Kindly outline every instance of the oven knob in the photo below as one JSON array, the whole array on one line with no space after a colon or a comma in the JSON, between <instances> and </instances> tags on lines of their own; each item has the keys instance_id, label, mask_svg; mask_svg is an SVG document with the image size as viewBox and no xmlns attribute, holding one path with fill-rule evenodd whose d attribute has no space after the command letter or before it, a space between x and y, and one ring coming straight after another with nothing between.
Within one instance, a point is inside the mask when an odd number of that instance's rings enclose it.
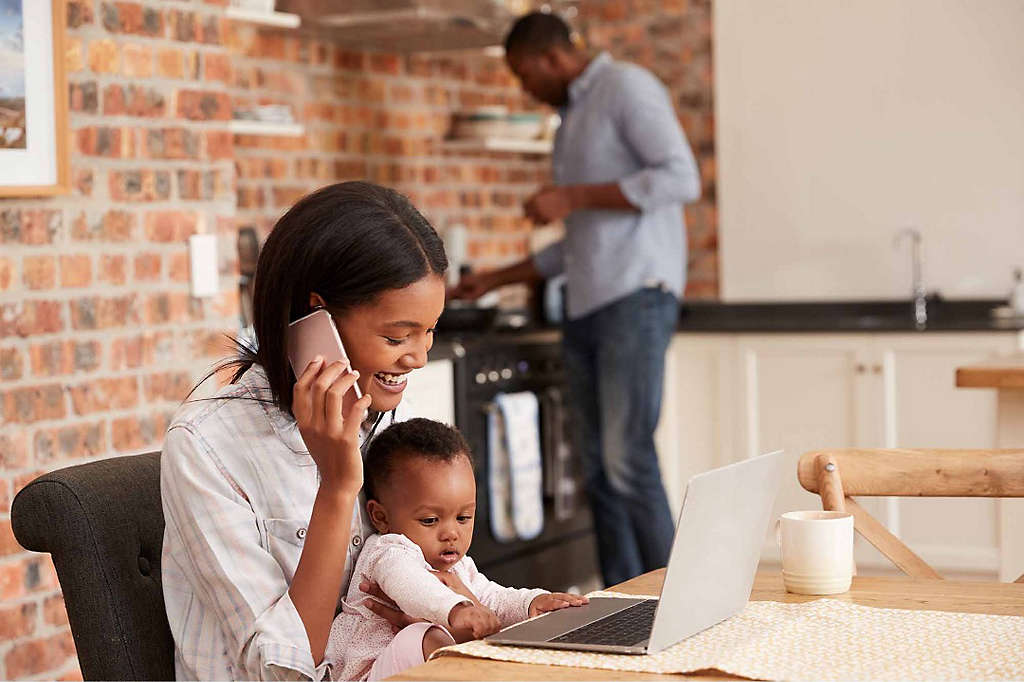
<instances>
[{"instance_id":1,"label":"oven knob","mask_svg":"<svg viewBox=\"0 0 1024 682\"><path fill-rule=\"evenodd\" d=\"M487 375L482 372L478 372L475 377L476 384L482 384L486 383L487 379Z\"/></svg>"},{"instance_id":2,"label":"oven knob","mask_svg":"<svg viewBox=\"0 0 1024 682\"><path fill-rule=\"evenodd\" d=\"M529 370L529 363L524 360L520 360L517 364L517 370L522 374L526 374Z\"/></svg>"},{"instance_id":3,"label":"oven knob","mask_svg":"<svg viewBox=\"0 0 1024 682\"><path fill-rule=\"evenodd\" d=\"M498 372L492 369L487 375L487 379L492 382L498 381L500 376Z\"/></svg>"},{"instance_id":4,"label":"oven knob","mask_svg":"<svg viewBox=\"0 0 1024 682\"><path fill-rule=\"evenodd\" d=\"M507 380L512 378L513 372L511 368L505 368L501 370L501 378Z\"/></svg>"}]
</instances>

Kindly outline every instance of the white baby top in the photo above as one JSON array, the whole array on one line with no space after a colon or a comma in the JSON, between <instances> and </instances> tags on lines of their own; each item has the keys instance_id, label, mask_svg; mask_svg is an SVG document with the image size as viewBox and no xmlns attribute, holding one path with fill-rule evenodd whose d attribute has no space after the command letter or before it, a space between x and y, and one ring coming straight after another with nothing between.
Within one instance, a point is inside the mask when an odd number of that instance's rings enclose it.
<instances>
[{"instance_id":1,"label":"white baby top","mask_svg":"<svg viewBox=\"0 0 1024 682\"><path fill-rule=\"evenodd\" d=\"M341 613L334 619L324 659L332 665L332 678L336 680L365 680L379 653L389 645L395 634L389 622L378 616L362 604L369 597L359 589L360 578L364 576L376 582L404 613L415 618L421 618L448 627L448 615L453 607L468 600L440 582L418 546L401 533L368 536L358 558ZM478 571L472 559L466 555L449 569L455 573L483 605L494 611L503 627L525 620L529 614L529 605L538 595L547 594L547 590L504 587L488 579Z\"/></svg>"}]
</instances>

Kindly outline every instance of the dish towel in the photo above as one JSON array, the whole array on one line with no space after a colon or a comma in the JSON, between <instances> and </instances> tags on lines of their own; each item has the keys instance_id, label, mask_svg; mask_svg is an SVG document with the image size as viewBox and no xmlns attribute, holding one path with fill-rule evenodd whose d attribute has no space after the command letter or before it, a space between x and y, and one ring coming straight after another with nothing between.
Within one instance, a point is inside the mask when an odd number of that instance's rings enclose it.
<instances>
[{"instance_id":1,"label":"dish towel","mask_svg":"<svg viewBox=\"0 0 1024 682\"><path fill-rule=\"evenodd\" d=\"M542 459L539 426L539 401L533 392L519 392L510 394L500 393L495 396L495 402L504 424L505 441L511 485L511 514L514 528L519 540L529 540L535 538L542 532L544 524Z\"/></svg>"},{"instance_id":2,"label":"dish towel","mask_svg":"<svg viewBox=\"0 0 1024 682\"><path fill-rule=\"evenodd\" d=\"M488 457L488 477L490 526L493 537L499 542L507 543L516 539L516 532L512 516L510 459L507 445L505 417L496 404L489 407L487 411Z\"/></svg>"}]
</instances>

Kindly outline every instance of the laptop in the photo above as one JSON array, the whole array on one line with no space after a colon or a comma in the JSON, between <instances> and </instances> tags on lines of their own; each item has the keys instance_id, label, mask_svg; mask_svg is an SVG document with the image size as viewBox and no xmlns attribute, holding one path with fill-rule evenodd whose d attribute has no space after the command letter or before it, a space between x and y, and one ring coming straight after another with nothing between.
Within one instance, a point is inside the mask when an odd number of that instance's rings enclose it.
<instances>
[{"instance_id":1,"label":"laptop","mask_svg":"<svg viewBox=\"0 0 1024 682\"><path fill-rule=\"evenodd\" d=\"M587 605L562 609L509 627L485 638L488 643L631 654L655 654L740 612L747 604L773 509L774 500L789 466L781 450L698 474L688 482L659 599L619 598L591 598Z\"/></svg>"}]
</instances>

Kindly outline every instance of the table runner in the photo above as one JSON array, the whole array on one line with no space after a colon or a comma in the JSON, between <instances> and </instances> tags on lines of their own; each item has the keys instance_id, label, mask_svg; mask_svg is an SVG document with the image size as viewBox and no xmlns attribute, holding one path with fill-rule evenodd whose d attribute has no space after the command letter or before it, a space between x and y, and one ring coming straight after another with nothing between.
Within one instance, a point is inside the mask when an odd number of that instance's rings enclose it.
<instances>
[{"instance_id":1,"label":"table runner","mask_svg":"<svg viewBox=\"0 0 1024 682\"><path fill-rule=\"evenodd\" d=\"M821 599L803 603L751 601L740 614L654 655L639 656L491 645L479 640L440 649L433 656L458 655L517 662L656 673L683 673L712 668L743 677L773 680L907 680L1024 679L1024 617L865 607L834 599ZM639 596L597 591L588 596L617 597Z\"/></svg>"}]
</instances>

